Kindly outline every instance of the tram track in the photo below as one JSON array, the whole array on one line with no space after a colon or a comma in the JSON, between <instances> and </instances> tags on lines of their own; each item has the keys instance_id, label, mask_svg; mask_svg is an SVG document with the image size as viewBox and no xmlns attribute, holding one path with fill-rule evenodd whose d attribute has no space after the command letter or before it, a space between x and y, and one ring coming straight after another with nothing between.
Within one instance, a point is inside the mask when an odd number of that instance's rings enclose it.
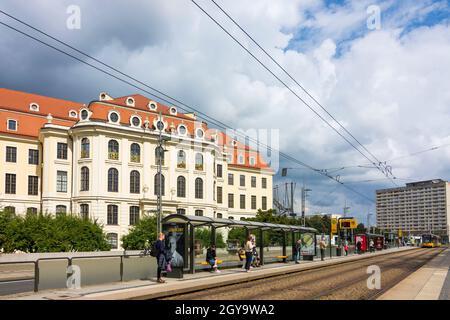
<instances>
[{"instance_id":1,"label":"tram track","mask_svg":"<svg viewBox=\"0 0 450 320\"><path fill-rule=\"evenodd\" d=\"M351 261L337 265L325 266L308 270L301 270L285 275L279 275L257 280L189 293L167 297L164 299L191 299L195 300L234 299L339 299L374 299L423 265L443 250L417 249L411 251L395 253L383 256L375 256L355 261ZM369 265L378 265L382 273L382 290L368 290L366 283L369 276L366 272Z\"/></svg>"}]
</instances>

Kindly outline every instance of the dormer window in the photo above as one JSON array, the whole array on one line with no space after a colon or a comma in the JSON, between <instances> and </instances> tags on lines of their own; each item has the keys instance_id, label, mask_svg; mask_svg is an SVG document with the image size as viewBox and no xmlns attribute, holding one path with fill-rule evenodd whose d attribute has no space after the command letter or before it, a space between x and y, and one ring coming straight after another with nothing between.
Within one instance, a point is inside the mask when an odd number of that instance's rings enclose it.
<instances>
[{"instance_id":1,"label":"dormer window","mask_svg":"<svg viewBox=\"0 0 450 320\"><path fill-rule=\"evenodd\" d=\"M201 139L205 138L204 137L204 133L203 129L199 128L197 129L196 130L196 138Z\"/></svg>"},{"instance_id":2,"label":"dormer window","mask_svg":"<svg viewBox=\"0 0 450 320\"><path fill-rule=\"evenodd\" d=\"M126 100L127 107L128 106L135 106L135 101L132 97L128 97Z\"/></svg>"},{"instance_id":3,"label":"dormer window","mask_svg":"<svg viewBox=\"0 0 450 320\"><path fill-rule=\"evenodd\" d=\"M175 107L171 107L170 110L170 114L173 115L177 115L177 109Z\"/></svg>"},{"instance_id":4,"label":"dormer window","mask_svg":"<svg viewBox=\"0 0 450 320\"><path fill-rule=\"evenodd\" d=\"M39 111L39 105L36 103L31 103L30 106L30 111L37 112Z\"/></svg>"},{"instance_id":5,"label":"dormer window","mask_svg":"<svg viewBox=\"0 0 450 320\"><path fill-rule=\"evenodd\" d=\"M109 121L112 123L118 123L120 121L120 117L118 113L114 111L111 111L108 116Z\"/></svg>"},{"instance_id":6,"label":"dormer window","mask_svg":"<svg viewBox=\"0 0 450 320\"><path fill-rule=\"evenodd\" d=\"M17 127L18 125L17 120L9 119L7 121L7 130L12 131L17 131Z\"/></svg>"},{"instance_id":7,"label":"dormer window","mask_svg":"<svg viewBox=\"0 0 450 320\"><path fill-rule=\"evenodd\" d=\"M243 155L239 155L238 158L238 163L241 164L245 164L244 156Z\"/></svg>"},{"instance_id":8,"label":"dormer window","mask_svg":"<svg viewBox=\"0 0 450 320\"><path fill-rule=\"evenodd\" d=\"M78 116L76 111L74 110L70 110L69 113L69 117L73 118L77 118L77 116Z\"/></svg>"},{"instance_id":9,"label":"dormer window","mask_svg":"<svg viewBox=\"0 0 450 320\"><path fill-rule=\"evenodd\" d=\"M157 110L157 106L156 102L152 101L150 101L148 105L148 107L150 110L155 111Z\"/></svg>"},{"instance_id":10,"label":"dormer window","mask_svg":"<svg viewBox=\"0 0 450 320\"><path fill-rule=\"evenodd\" d=\"M182 124L178 126L178 130L177 130L179 135L184 136L186 136L187 132L187 127L183 124Z\"/></svg>"},{"instance_id":11,"label":"dormer window","mask_svg":"<svg viewBox=\"0 0 450 320\"><path fill-rule=\"evenodd\" d=\"M89 111L86 109L82 109L80 112L80 119L83 120L88 120L89 116Z\"/></svg>"},{"instance_id":12,"label":"dormer window","mask_svg":"<svg viewBox=\"0 0 450 320\"><path fill-rule=\"evenodd\" d=\"M109 100L113 100L112 97L111 97L105 92L101 92L99 96L99 100L102 101Z\"/></svg>"},{"instance_id":13,"label":"dormer window","mask_svg":"<svg viewBox=\"0 0 450 320\"><path fill-rule=\"evenodd\" d=\"M134 127L141 127L141 122L142 124L140 117L136 116L132 116L130 120L130 124Z\"/></svg>"},{"instance_id":14,"label":"dormer window","mask_svg":"<svg viewBox=\"0 0 450 320\"><path fill-rule=\"evenodd\" d=\"M256 159L254 157L250 157L250 160L249 161L251 166L255 166L256 162Z\"/></svg>"}]
</instances>

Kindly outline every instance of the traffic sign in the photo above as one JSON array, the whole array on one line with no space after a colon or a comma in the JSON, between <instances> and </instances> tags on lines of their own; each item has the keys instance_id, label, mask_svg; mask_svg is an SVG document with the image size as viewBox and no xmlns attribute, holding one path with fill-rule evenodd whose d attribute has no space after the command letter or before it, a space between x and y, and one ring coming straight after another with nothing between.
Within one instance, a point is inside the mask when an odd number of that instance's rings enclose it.
<instances>
[{"instance_id":1,"label":"traffic sign","mask_svg":"<svg viewBox=\"0 0 450 320\"><path fill-rule=\"evenodd\" d=\"M339 225L340 230L347 229L356 229L357 227L357 222L355 218L351 218L345 219L346 218L341 218L339 221L340 227Z\"/></svg>"}]
</instances>

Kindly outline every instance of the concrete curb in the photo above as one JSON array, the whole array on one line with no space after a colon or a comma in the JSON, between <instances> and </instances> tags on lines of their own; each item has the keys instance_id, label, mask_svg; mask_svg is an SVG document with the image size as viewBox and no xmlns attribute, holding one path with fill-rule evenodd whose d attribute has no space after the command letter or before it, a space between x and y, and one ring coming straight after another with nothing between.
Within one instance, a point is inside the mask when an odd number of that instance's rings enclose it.
<instances>
[{"instance_id":1,"label":"concrete curb","mask_svg":"<svg viewBox=\"0 0 450 320\"><path fill-rule=\"evenodd\" d=\"M74 298L73 300L144 300L162 298L170 296L194 292L229 285L247 282L255 280L303 271L318 269L325 267L349 263L353 261L368 259L373 257L393 254L405 251L419 249L415 247L408 247L399 249L354 256L337 258L305 264L284 266L270 269L255 270L249 273L241 272L243 273L221 275L213 278L209 277L197 279L192 279L158 285L154 284L145 287L122 289L112 291L87 294L83 296Z\"/></svg>"}]
</instances>

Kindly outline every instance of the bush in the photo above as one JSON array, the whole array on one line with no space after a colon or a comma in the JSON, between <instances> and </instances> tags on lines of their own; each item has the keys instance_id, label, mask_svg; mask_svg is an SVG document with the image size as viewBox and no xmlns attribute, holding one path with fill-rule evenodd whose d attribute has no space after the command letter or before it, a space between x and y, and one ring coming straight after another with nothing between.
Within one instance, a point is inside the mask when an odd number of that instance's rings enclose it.
<instances>
[{"instance_id":1,"label":"bush","mask_svg":"<svg viewBox=\"0 0 450 320\"><path fill-rule=\"evenodd\" d=\"M211 244L211 233L210 228L196 228L195 231L195 238L196 240L200 240L202 247L206 248L210 246ZM219 248L225 248L226 246L225 242L224 241L222 233L220 231L216 231L216 247Z\"/></svg>"},{"instance_id":2,"label":"bush","mask_svg":"<svg viewBox=\"0 0 450 320\"><path fill-rule=\"evenodd\" d=\"M150 243L156 240L157 234L157 229L156 231L157 224L157 220L155 216L150 216L142 218L135 226L133 226L130 230L128 234L122 237L122 247L126 250L142 250L145 248L147 240Z\"/></svg>"},{"instance_id":3,"label":"bush","mask_svg":"<svg viewBox=\"0 0 450 320\"><path fill-rule=\"evenodd\" d=\"M39 252L58 252L81 251L99 251L110 250L110 246L107 241L105 235L101 226L95 222L70 215L63 215L55 218L49 215L38 215L14 216L13 214L0 212L0 247L6 253L11 253L18 250L30 253Z\"/></svg>"}]
</instances>

